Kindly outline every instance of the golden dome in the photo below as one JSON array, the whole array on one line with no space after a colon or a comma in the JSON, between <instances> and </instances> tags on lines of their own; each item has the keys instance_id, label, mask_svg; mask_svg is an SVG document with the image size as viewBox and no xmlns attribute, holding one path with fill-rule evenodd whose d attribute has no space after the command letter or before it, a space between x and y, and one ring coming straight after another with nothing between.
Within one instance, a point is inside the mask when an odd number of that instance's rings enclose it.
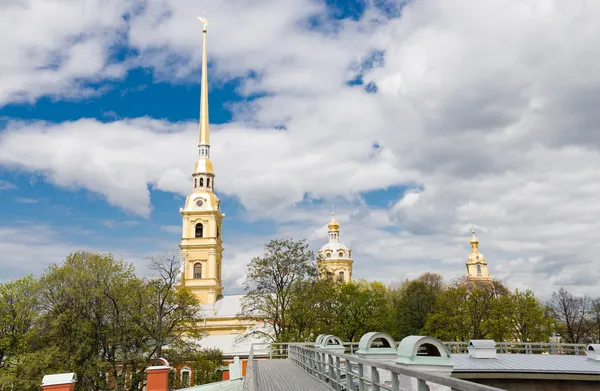
<instances>
[{"instance_id":1,"label":"golden dome","mask_svg":"<svg viewBox=\"0 0 600 391\"><path fill-rule=\"evenodd\" d=\"M332 218L328 225L328 229L331 231L335 231L339 230L340 226L338 222L334 219L334 213L332 210Z\"/></svg>"},{"instance_id":2,"label":"golden dome","mask_svg":"<svg viewBox=\"0 0 600 391\"><path fill-rule=\"evenodd\" d=\"M337 221L332 218L332 219L328 225L329 230L339 230L340 225L339 224Z\"/></svg>"}]
</instances>

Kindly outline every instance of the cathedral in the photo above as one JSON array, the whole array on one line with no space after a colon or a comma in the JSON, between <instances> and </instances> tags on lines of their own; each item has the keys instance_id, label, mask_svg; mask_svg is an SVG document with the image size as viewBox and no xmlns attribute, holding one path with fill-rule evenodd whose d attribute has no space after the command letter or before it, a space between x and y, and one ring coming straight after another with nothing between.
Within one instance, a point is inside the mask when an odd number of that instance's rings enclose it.
<instances>
[{"instance_id":1,"label":"cathedral","mask_svg":"<svg viewBox=\"0 0 600 391\"><path fill-rule=\"evenodd\" d=\"M268 328L263 322L254 318L240 317L242 295L223 295L222 272L223 247L222 242L222 222L225 214L221 213L220 201L215 192L215 174L210 157L210 144L209 135L207 58L206 45L207 24L203 19L202 69L198 150L198 155L192 174L192 189L180 211L182 218L182 237L180 248L183 260L182 273L179 287L186 287L199 299L204 318L204 335L201 341L203 347L220 349L228 360L236 356L246 357L252 343L265 342L254 338L239 339L240 335L245 333L250 328ZM339 239L339 225L333 217L328 225L330 241L319 250L319 268L330 278L334 277L346 282L352 279L352 266L351 251Z\"/></svg>"},{"instance_id":2,"label":"cathedral","mask_svg":"<svg viewBox=\"0 0 600 391\"><path fill-rule=\"evenodd\" d=\"M192 189L180 211L182 218L182 237L180 247L183 260L182 273L179 287L186 287L199 299L204 318L204 336L201 341L203 347L220 349L227 360L237 356L246 357L252 343L265 342L250 338L241 341L239 336L250 328L265 328L269 326L254 318L240 317L242 295L223 295L222 272L223 247L222 242L222 224L224 216L221 212L220 201L215 192L215 174L210 157L209 122L208 113L208 88L206 42L207 24L203 19L202 68L198 155L192 174ZM317 262L321 278L331 278L343 282L352 282L352 251L340 241L340 225L333 214L328 226L328 242L319 249ZM467 281L492 282L485 258L479 251L479 242L473 229L471 243L472 251L467 260Z\"/></svg>"},{"instance_id":3,"label":"cathedral","mask_svg":"<svg viewBox=\"0 0 600 391\"><path fill-rule=\"evenodd\" d=\"M219 199L215 193L215 175L210 156L208 105L208 88L206 42L207 24L203 21L202 69L200 108L200 119L198 149L198 155L192 175L192 189L180 211L182 216L182 237L180 248L183 260L182 273L179 287L186 287L199 299L204 317L204 336L201 343L204 348L219 348L227 359L239 355L247 355L251 343L262 342L255 340L237 341L237 337L251 327L257 327L256 319L239 317L243 295L222 295L222 255L224 250L222 244L222 221L224 216L221 212Z\"/></svg>"}]
</instances>

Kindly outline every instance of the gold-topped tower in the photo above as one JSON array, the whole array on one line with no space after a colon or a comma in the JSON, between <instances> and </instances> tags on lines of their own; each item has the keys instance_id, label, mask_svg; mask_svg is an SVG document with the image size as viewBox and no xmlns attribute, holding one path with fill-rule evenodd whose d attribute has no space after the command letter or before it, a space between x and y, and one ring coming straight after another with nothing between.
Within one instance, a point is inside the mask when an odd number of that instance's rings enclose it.
<instances>
[{"instance_id":1,"label":"gold-topped tower","mask_svg":"<svg viewBox=\"0 0 600 391\"><path fill-rule=\"evenodd\" d=\"M331 220L328 225L328 243L321 247L318 252L319 255L318 266L322 276L329 278L334 278L344 282L352 281L352 269L353 261L351 257L351 250L340 242L339 235L340 224L335 220L335 216L333 210Z\"/></svg>"},{"instance_id":2,"label":"gold-topped tower","mask_svg":"<svg viewBox=\"0 0 600 391\"><path fill-rule=\"evenodd\" d=\"M184 208L180 209L183 219L182 239L180 247L184 263L181 285L187 287L198 297L202 304L214 304L222 294L221 264L223 251L221 233L222 219L224 215L220 213L220 201L214 192L214 171L210 156L208 106L208 87L206 46L207 24L206 18L199 18L203 25L202 70L200 106L200 122L198 152L199 152L192 176L193 189L186 199Z\"/></svg>"},{"instance_id":3,"label":"gold-topped tower","mask_svg":"<svg viewBox=\"0 0 600 391\"><path fill-rule=\"evenodd\" d=\"M487 263L483 254L479 250L479 241L475 235L475 230L472 226L472 237L470 243L472 248L472 252L468 257L466 265L467 269L467 281L473 282L478 281L486 281L492 282L492 279L488 271Z\"/></svg>"}]
</instances>

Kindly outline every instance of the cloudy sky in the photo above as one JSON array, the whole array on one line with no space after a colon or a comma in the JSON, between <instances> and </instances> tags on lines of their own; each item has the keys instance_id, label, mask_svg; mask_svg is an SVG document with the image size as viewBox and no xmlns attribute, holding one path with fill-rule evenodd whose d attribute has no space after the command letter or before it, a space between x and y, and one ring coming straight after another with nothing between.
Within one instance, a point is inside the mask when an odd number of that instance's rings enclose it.
<instances>
[{"instance_id":1,"label":"cloudy sky","mask_svg":"<svg viewBox=\"0 0 600 391\"><path fill-rule=\"evenodd\" d=\"M530 288L544 298L558 287L598 296L600 232L600 1L476 0L347 0L7 0L0 2L0 37L0 89L0 281L40 272L75 250L109 251L136 264L138 273L144 275L148 256L177 247L180 237L180 208L191 187L191 173L196 156L202 26L195 17L207 11L212 155L216 173L216 189L223 202L225 249L223 271L227 293L238 292L248 259L261 253L264 242L277 237L307 238L315 248L324 243L331 207L334 203L343 241L353 249L355 277L393 282L428 272L442 273L448 281L464 274L471 225L475 225L492 274L511 288Z\"/></svg>"}]
</instances>

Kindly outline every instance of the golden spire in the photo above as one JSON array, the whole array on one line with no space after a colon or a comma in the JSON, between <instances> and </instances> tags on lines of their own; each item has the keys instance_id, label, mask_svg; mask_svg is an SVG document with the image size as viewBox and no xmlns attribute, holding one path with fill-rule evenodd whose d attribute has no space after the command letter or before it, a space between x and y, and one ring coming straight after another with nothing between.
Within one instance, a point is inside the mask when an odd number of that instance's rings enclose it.
<instances>
[{"instance_id":1,"label":"golden spire","mask_svg":"<svg viewBox=\"0 0 600 391\"><path fill-rule=\"evenodd\" d=\"M208 105L208 89L207 66L206 39L207 27L208 23L205 14L204 17L197 17L202 22L203 26L202 68L201 83L200 115L200 126L199 145L209 145L209 128Z\"/></svg>"},{"instance_id":2,"label":"golden spire","mask_svg":"<svg viewBox=\"0 0 600 391\"><path fill-rule=\"evenodd\" d=\"M475 229L473 225L471 228L472 234L472 238L470 241L471 246L474 252L478 251L478 246L479 242L475 235Z\"/></svg>"}]
</instances>

